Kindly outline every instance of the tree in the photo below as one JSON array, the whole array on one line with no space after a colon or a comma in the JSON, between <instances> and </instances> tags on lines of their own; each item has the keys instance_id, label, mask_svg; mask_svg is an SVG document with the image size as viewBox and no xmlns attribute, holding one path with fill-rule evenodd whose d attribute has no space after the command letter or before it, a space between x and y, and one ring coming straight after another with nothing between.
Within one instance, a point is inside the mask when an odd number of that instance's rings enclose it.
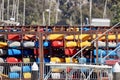
<instances>
[{"instance_id":1,"label":"tree","mask_svg":"<svg viewBox=\"0 0 120 80\"><path fill-rule=\"evenodd\" d=\"M60 7L59 7L61 11L62 11L60 16L59 17L59 21L63 21L61 20L68 22L67 24L71 24L71 20L74 26L75 25L80 25L81 23L81 13L80 6L81 2L85 1L85 0L59 0L60 2ZM42 25L42 15L43 11L45 11L45 9L49 9L49 2L50 0L26 0L26 4L25 21L26 25L30 25L34 24L38 25ZM112 24L115 24L120 21L120 1L118 0L107 0L108 1L107 6L106 14L107 12L107 14L106 18L108 18L112 20ZM93 0L93 2L92 7L93 5L92 12L92 18L103 18L103 14L105 2L106 0ZM87 16L89 19L89 0L87 0L86 1L86 2L88 1L88 3L82 5L82 19L83 25L85 21L84 21ZM51 25L57 24L55 22L56 7L56 4L58 0L51 0L52 1L51 16ZM18 0L20 1L19 12L19 22L22 23L23 15L23 0ZM8 18L6 17L7 13L7 0L5 0L5 7L4 11L5 15L4 19ZM12 13L13 4L13 0L9 0L10 2L10 17ZM46 21L47 23L48 18L48 14L46 13L45 12ZM2 0L0 0L1 3Z\"/></svg>"},{"instance_id":2,"label":"tree","mask_svg":"<svg viewBox=\"0 0 120 80\"><path fill-rule=\"evenodd\" d=\"M110 9L112 12L112 16L111 14L112 18L112 23L113 25L119 22L120 22L120 2L117 0L112 0L110 1L111 5Z\"/></svg>"}]
</instances>

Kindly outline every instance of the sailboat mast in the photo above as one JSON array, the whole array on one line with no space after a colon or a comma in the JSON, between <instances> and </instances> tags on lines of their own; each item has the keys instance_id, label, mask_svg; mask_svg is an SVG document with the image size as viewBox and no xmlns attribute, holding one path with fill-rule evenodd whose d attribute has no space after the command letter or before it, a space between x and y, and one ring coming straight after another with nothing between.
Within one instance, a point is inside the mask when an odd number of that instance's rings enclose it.
<instances>
[{"instance_id":1,"label":"sailboat mast","mask_svg":"<svg viewBox=\"0 0 120 80\"><path fill-rule=\"evenodd\" d=\"M2 20L4 20L4 0L2 0Z\"/></svg>"},{"instance_id":2,"label":"sailboat mast","mask_svg":"<svg viewBox=\"0 0 120 80\"><path fill-rule=\"evenodd\" d=\"M107 0L106 0L104 8L103 17L104 18L106 18L106 14L107 4Z\"/></svg>"},{"instance_id":3,"label":"sailboat mast","mask_svg":"<svg viewBox=\"0 0 120 80\"><path fill-rule=\"evenodd\" d=\"M9 20L9 2L11 1L7 0L7 20Z\"/></svg>"},{"instance_id":4,"label":"sailboat mast","mask_svg":"<svg viewBox=\"0 0 120 80\"><path fill-rule=\"evenodd\" d=\"M17 9L16 7L17 11L16 16L16 21L18 22L19 10L19 0L17 0Z\"/></svg>"},{"instance_id":5,"label":"sailboat mast","mask_svg":"<svg viewBox=\"0 0 120 80\"><path fill-rule=\"evenodd\" d=\"M2 12L1 3L0 6L0 21L2 18Z\"/></svg>"},{"instance_id":6,"label":"sailboat mast","mask_svg":"<svg viewBox=\"0 0 120 80\"><path fill-rule=\"evenodd\" d=\"M26 3L25 0L24 0L24 4L23 15L23 25L25 25L25 7Z\"/></svg>"},{"instance_id":7,"label":"sailboat mast","mask_svg":"<svg viewBox=\"0 0 120 80\"><path fill-rule=\"evenodd\" d=\"M89 22L91 26L92 13L92 0L89 1L90 5L89 14L89 21L91 22Z\"/></svg>"}]
</instances>

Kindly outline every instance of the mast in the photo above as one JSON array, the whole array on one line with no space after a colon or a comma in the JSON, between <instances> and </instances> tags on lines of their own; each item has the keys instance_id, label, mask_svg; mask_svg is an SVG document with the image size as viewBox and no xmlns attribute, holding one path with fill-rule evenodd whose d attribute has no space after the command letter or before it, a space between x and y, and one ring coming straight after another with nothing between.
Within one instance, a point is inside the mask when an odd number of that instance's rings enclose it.
<instances>
[{"instance_id":1,"label":"mast","mask_svg":"<svg viewBox=\"0 0 120 80\"><path fill-rule=\"evenodd\" d=\"M89 22L91 26L92 13L92 0L90 0L89 5L90 5L89 14L89 18L90 20L89 21L91 22Z\"/></svg>"},{"instance_id":2,"label":"mast","mask_svg":"<svg viewBox=\"0 0 120 80\"><path fill-rule=\"evenodd\" d=\"M106 0L104 8L103 17L104 18L106 18L106 14L107 4L107 0Z\"/></svg>"},{"instance_id":3,"label":"mast","mask_svg":"<svg viewBox=\"0 0 120 80\"><path fill-rule=\"evenodd\" d=\"M0 6L0 20L2 20L2 12L1 3Z\"/></svg>"},{"instance_id":4,"label":"mast","mask_svg":"<svg viewBox=\"0 0 120 80\"><path fill-rule=\"evenodd\" d=\"M79 32L81 32L80 36L82 36L82 16L83 18L82 13L82 5L83 5L81 1L80 2L80 20L81 18L80 22L81 20L80 24L81 23L80 27L81 25L81 31ZM83 51L81 49L81 57L83 57ZM82 49L82 44L80 44L80 45ZM82 43L82 38L80 42Z\"/></svg>"},{"instance_id":5,"label":"mast","mask_svg":"<svg viewBox=\"0 0 120 80\"><path fill-rule=\"evenodd\" d=\"M14 0L13 0L12 11L12 18L14 18L14 2L15 4Z\"/></svg>"},{"instance_id":6,"label":"mast","mask_svg":"<svg viewBox=\"0 0 120 80\"><path fill-rule=\"evenodd\" d=\"M48 22L49 27L51 23L50 17L51 19L51 4L52 0L50 0L49 11L48 10L49 16L48 20L49 18Z\"/></svg>"},{"instance_id":7,"label":"mast","mask_svg":"<svg viewBox=\"0 0 120 80\"><path fill-rule=\"evenodd\" d=\"M4 20L4 0L2 0L2 20Z\"/></svg>"},{"instance_id":8,"label":"mast","mask_svg":"<svg viewBox=\"0 0 120 80\"><path fill-rule=\"evenodd\" d=\"M25 25L25 7L26 3L25 0L24 0L24 4L23 15L23 25Z\"/></svg>"},{"instance_id":9,"label":"mast","mask_svg":"<svg viewBox=\"0 0 120 80\"><path fill-rule=\"evenodd\" d=\"M9 20L9 2L11 1L7 0L7 20Z\"/></svg>"},{"instance_id":10,"label":"mast","mask_svg":"<svg viewBox=\"0 0 120 80\"><path fill-rule=\"evenodd\" d=\"M16 21L18 22L19 10L19 0L17 0L17 6L16 10L17 8L16 17Z\"/></svg>"},{"instance_id":11,"label":"mast","mask_svg":"<svg viewBox=\"0 0 120 80\"><path fill-rule=\"evenodd\" d=\"M57 23L58 19L58 14L59 10L58 12L59 6L59 0L58 0L56 6L56 19L55 23Z\"/></svg>"},{"instance_id":12,"label":"mast","mask_svg":"<svg viewBox=\"0 0 120 80\"><path fill-rule=\"evenodd\" d=\"M47 25L46 24L45 17L45 0L42 1L43 5L43 9L42 7L43 11L42 9L42 14L43 26Z\"/></svg>"}]
</instances>

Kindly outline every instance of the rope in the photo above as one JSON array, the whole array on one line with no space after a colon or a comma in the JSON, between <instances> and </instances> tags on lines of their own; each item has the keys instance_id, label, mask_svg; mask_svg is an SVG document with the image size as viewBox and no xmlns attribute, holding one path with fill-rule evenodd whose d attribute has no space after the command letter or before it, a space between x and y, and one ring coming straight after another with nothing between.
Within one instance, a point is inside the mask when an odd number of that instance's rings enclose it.
<instances>
[{"instance_id":1,"label":"rope","mask_svg":"<svg viewBox=\"0 0 120 80\"><path fill-rule=\"evenodd\" d=\"M113 26L109 29L107 30L102 34L92 41L91 40L91 44L95 42L97 40L108 32L112 30L112 29L120 24L120 22L119 22ZM86 46L84 47L80 50L74 55L71 57L71 61L72 61L72 57L73 58L77 55L82 51L88 47Z\"/></svg>"}]
</instances>

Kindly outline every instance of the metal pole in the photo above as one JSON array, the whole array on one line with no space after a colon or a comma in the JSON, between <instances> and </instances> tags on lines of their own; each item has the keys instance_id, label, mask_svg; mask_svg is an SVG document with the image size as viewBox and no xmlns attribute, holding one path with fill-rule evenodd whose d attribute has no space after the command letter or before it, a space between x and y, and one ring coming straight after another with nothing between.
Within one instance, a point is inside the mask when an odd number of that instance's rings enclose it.
<instances>
[{"instance_id":1,"label":"metal pole","mask_svg":"<svg viewBox=\"0 0 120 80\"><path fill-rule=\"evenodd\" d=\"M13 5L12 10L12 19L14 16L14 0L13 0L13 4L12 7Z\"/></svg>"},{"instance_id":2,"label":"metal pole","mask_svg":"<svg viewBox=\"0 0 120 80\"><path fill-rule=\"evenodd\" d=\"M45 26L45 12L43 10L42 14L43 20L43 26Z\"/></svg>"},{"instance_id":3,"label":"metal pole","mask_svg":"<svg viewBox=\"0 0 120 80\"><path fill-rule=\"evenodd\" d=\"M9 2L11 1L8 0L7 3L7 20L9 20Z\"/></svg>"},{"instance_id":4,"label":"metal pole","mask_svg":"<svg viewBox=\"0 0 120 80\"><path fill-rule=\"evenodd\" d=\"M81 33L80 38L82 35L82 2L80 0L80 9L81 19L80 17L81 21ZM83 57L83 53L82 52L84 51L81 50L81 57ZM80 47L81 45L81 49L82 49L82 38L81 40L80 43L81 41Z\"/></svg>"},{"instance_id":5,"label":"metal pole","mask_svg":"<svg viewBox=\"0 0 120 80\"><path fill-rule=\"evenodd\" d=\"M17 13L16 21L18 22L19 10L19 0L17 0L17 11L16 15Z\"/></svg>"},{"instance_id":6,"label":"metal pole","mask_svg":"<svg viewBox=\"0 0 120 80\"><path fill-rule=\"evenodd\" d=\"M25 0L24 0L24 4L23 15L23 25L25 25L25 7L26 3Z\"/></svg>"},{"instance_id":7,"label":"metal pole","mask_svg":"<svg viewBox=\"0 0 120 80\"><path fill-rule=\"evenodd\" d=\"M73 26L72 17L71 15L70 18L70 26Z\"/></svg>"},{"instance_id":8,"label":"metal pole","mask_svg":"<svg viewBox=\"0 0 120 80\"><path fill-rule=\"evenodd\" d=\"M2 0L2 20L4 20L4 0Z\"/></svg>"},{"instance_id":9,"label":"metal pole","mask_svg":"<svg viewBox=\"0 0 120 80\"><path fill-rule=\"evenodd\" d=\"M16 0L15 0L14 5L14 10L13 8L14 12L14 18L16 21Z\"/></svg>"},{"instance_id":10,"label":"metal pole","mask_svg":"<svg viewBox=\"0 0 120 80\"><path fill-rule=\"evenodd\" d=\"M91 26L92 13L92 0L90 0L89 4L90 2L90 7L89 12L90 10L89 14L89 18L90 20L89 21L91 22L89 22Z\"/></svg>"},{"instance_id":11,"label":"metal pole","mask_svg":"<svg viewBox=\"0 0 120 80\"><path fill-rule=\"evenodd\" d=\"M57 23L58 19L58 14L59 4L59 0L58 1L56 7L56 22L54 23Z\"/></svg>"},{"instance_id":12,"label":"metal pole","mask_svg":"<svg viewBox=\"0 0 120 80\"><path fill-rule=\"evenodd\" d=\"M107 0L106 0L104 8L103 17L104 19L106 16L106 12L107 4Z\"/></svg>"},{"instance_id":13,"label":"metal pole","mask_svg":"<svg viewBox=\"0 0 120 80\"><path fill-rule=\"evenodd\" d=\"M42 15L43 21L43 25L44 27L46 23L45 22L45 0L42 1L43 5L43 9L42 12L43 10Z\"/></svg>"},{"instance_id":14,"label":"metal pole","mask_svg":"<svg viewBox=\"0 0 120 80\"><path fill-rule=\"evenodd\" d=\"M49 16L48 20L49 18L48 23L49 27L51 23L50 24L51 20L50 22L51 14L51 0L50 0L49 11Z\"/></svg>"},{"instance_id":15,"label":"metal pole","mask_svg":"<svg viewBox=\"0 0 120 80\"><path fill-rule=\"evenodd\" d=\"M2 7L1 9L1 3L0 5L0 20L2 20L2 9L1 11Z\"/></svg>"},{"instance_id":16,"label":"metal pole","mask_svg":"<svg viewBox=\"0 0 120 80\"><path fill-rule=\"evenodd\" d=\"M13 7L14 5L13 10L13 17L15 20L15 16L16 8L15 10L16 6L16 0L14 0L14 2Z\"/></svg>"}]
</instances>

